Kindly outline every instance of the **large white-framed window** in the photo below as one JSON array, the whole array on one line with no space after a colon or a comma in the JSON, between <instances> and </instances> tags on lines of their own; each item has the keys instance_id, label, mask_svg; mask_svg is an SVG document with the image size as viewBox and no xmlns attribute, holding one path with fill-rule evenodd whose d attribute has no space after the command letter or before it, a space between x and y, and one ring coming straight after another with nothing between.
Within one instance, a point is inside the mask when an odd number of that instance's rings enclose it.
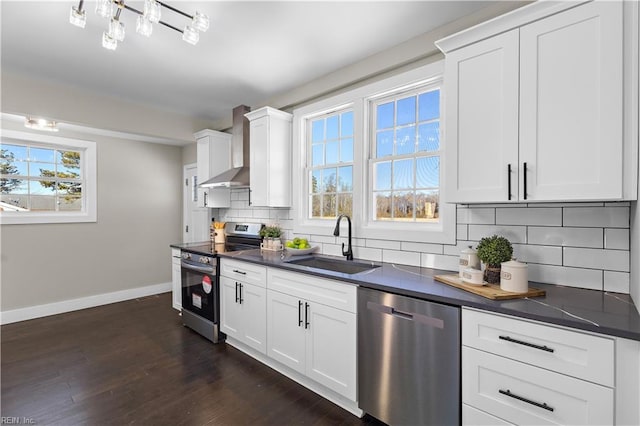
<instances>
[{"instance_id":1,"label":"large white-framed window","mask_svg":"<svg viewBox=\"0 0 640 426\"><path fill-rule=\"evenodd\" d=\"M349 111L353 118L353 161L347 161L339 156L331 168L349 167L352 172L351 205L355 237L400 241L455 244L455 205L443 203L442 178L446 142L442 130L444 117L440 117L440 100L446 88L442 80L443 62L439 61L360 87L294 110L293 130L293 182L294 204L292 214L294 221L294 232L330 236L340 209L332 206L321 214L314 208L314 196L326 194L314 194L314 183L325 176L313 172L319 165L313 163L320 148L314 147L313 124ZM315 206L322 204L317 197ZM390 116L390 104L394 112Z\"/></svg>"},{"instance_id":2,"label":"large white-framed window","mask_svg":"<svg viewBox=\"0 0 640 426\"><path fill-rule=\"evenodd\" d=\"M369 173L371 177L370 190L370 221L439 223L440 187L440 109L441 81L437 80L406 91L399 91L369 101L368 109L371 113L370 128L370 145Z\"/></svg>"},{"instance_id":3,"label":"large white-framed window","mask_svg":"<svg viewBox=\"0 0 640 426\"><path fill-rule=\"evenodd\" d=\"M95 142L9 130L2 130L0 144L0 220L2 224L64 223L75 222L95 222L97 217L96 174L96 146Z\"/></svg>"}]
</instances>

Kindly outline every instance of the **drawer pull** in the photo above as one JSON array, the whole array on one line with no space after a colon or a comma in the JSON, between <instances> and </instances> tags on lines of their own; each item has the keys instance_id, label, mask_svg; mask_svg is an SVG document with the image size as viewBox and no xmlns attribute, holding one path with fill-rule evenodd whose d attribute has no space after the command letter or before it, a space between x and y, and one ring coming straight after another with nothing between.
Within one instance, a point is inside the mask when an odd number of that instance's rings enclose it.
<instances>
[{"instance_id":1,"label":"drawer pull","mask_svg":"<svg viewBox=\"0 0 640 426\"><path fill-rule=\"evenodd\" d=\"M548 352L553 353L554 351L555 350L546 346L537 345L532 343L526 342L520 340L514 339L508 336L504 336L500 335L499 339L518 344L530 347Z\"/></svg>"},{"instance_id":2,"label":"drawer pull","mask_svg":"<svg viewBox=\"0 0 640 426\"><path fill-rule=\"evenodd\" d=\"M235 269L234 268L233 272L236 273L244 275L248 274L246 272Z\"/></svg>"},{"instance_id":3,"label":"drawer pull","mask_svg":"<svg viewBox=\"0 0 640 426\"><path fill-rule=\"evenodd\" d=\"M554 411L554 408L553 408L549 406L545 403L541 403L533 401L524 397L511 393L509 389L505 390L499 389L499 393L510 397L527 403L552 412Z\"/></svg>"}]
</instances>

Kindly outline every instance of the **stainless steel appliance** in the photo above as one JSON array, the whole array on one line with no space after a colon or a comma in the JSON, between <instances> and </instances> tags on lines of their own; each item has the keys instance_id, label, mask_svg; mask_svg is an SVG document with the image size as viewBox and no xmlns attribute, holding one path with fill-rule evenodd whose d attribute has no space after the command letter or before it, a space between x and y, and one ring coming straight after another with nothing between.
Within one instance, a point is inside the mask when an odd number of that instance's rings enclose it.
<instances>
[{"instance_id":1,"label":"stainless steel appliance","mask_svg":"<svg viewBox=\"0 0 640 426\"><path fill-rule=\"evenodd\" d=\"M358 292L358 384L360 409L390 425L456 425L461 423L460 341L460 308L411 298L359 287Z\"/></svg>"},{"instance_id":2,"label":"stainless steel appliance","mask_svg":"<svg viewBox=\"0 0 640 426\"><path fill-rule=\"evenodd\" d=\"M259 232L264 225L255 223L226 223L225 228L226 242L222 244L214 244L209 242L183 247L181 251L182 313L183 324L197 332L214 343L218 343L223 336L219 331L220 314L219 261L218 253L225 252L259 248L261 240Z\"/></svg>"}]
</instances>

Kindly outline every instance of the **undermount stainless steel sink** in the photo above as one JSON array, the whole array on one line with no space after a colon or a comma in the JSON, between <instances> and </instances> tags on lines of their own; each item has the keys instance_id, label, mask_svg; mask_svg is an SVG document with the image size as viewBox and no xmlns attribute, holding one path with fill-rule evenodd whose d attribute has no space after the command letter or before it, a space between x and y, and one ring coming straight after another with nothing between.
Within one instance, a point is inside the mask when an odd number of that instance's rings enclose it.
<instances>
[{"instance_id":1,"label":"undermount stainless steel sink","mask_svg":"<svg viewBox=\"0 0 640 426\"><path fill-rule=\"evenodd\" d=\"M347 274L355 274L377 268L381 265L377 265L369 263L362 263L345 260L331 259L319 257L307 257L288 261L286 263L314 268L316 269L327 270Z\"/></svg>"}]
</instances>

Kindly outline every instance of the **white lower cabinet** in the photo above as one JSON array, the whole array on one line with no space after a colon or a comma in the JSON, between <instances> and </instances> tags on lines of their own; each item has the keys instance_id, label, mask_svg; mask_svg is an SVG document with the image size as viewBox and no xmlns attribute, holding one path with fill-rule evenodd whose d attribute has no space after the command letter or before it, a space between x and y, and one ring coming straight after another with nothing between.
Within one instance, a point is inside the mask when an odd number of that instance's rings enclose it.
<instances>
[{"instance_id":1,"label":"white lower cabinet","mask_svg":"<svg viewBox=\"0 0 640 426\"><path fill-rule=\"evenodd\" d=\"M220 328L222 332L262 354L266 354L266 267L228 259L221 259L220 294Z\"/></svg>"},{"instance_id":2,"label":"white lower cabinet","mask_svg":"<svg viewBox=\"0 0 640 426\"><path fill-rule=\"evenodd\" d=\"M264 319L266 312L266 289L249 283L237 281L221 275L220 279L221 289L221 304L220 327L221 331L235 338L245 344L262 353L266 353L266 325Z\"/></svg>"},{"instance_id":3,"label":"white lower cabinet","mask_svg":"<svg viewBox=\"0 0 640 426\"><path fill-rule=\"evenodd\" d=\"M591 383L464 346L462 351L463 367L463 401L472 406L517 424L540 425L544 424L571 425L604 425L613 423L614 401L614 393L612 388Z\"/></svg>"},{"instance_id":4,"label":"white lower cabinet","mask_svg":"<svg viewBox=\"0 0 640 426\"><path fill-rule=\"evenodd\" d=\"M496 314L487 313L464 308L462 317L462 402L469 407L463 410L463 424L485 424L476 420L486 415L517 425L569 424L574 425L594 425L615 424L615 401L614 372L616 367L615 350L616 339Z\"/></svg>"},{"instance_id":5,"label":"white lower cabinet","mask_svg":"<svg viewBox=\"0 0 640 426\"><path fill-rule=\"evenodd\" d=\"M174 309L181 310L181 250L179 249L172 248L171 253L172 251L172 305Z\"/></svg>"},{"instance_id":6,"label":"white lower cabinet","mask_svg":"<svg viewBox=\"0 0 640 426\"><path fill-rule=\"evenodd\" d=\"M356 401L357 366L356 362L357 320L355 310L355 286L323 280L305 275L282 271L268 270L267 311L267 355L281 363L351 400ZM333 298L337 295L345 292L349 294L353 293L353 304L348 311L327 305L327 300L333 299L335 304L344 308L343 301L350 298ZM286 288L292 289L290 294L281 291Z\"/></svg>"},{"instance_id":7,"label":"white lower cabinet","mask_svg":"<svg viewBox=\"0 0 640 426\"><path fill-rule=\"evenodd\" d=\"M466 425L483 426L495 426L493 425L503 426L512 425L512 424L487 413L483 411L477 409L467 404L462 404L462 423Z\"/></svg>"}]
</instances>

